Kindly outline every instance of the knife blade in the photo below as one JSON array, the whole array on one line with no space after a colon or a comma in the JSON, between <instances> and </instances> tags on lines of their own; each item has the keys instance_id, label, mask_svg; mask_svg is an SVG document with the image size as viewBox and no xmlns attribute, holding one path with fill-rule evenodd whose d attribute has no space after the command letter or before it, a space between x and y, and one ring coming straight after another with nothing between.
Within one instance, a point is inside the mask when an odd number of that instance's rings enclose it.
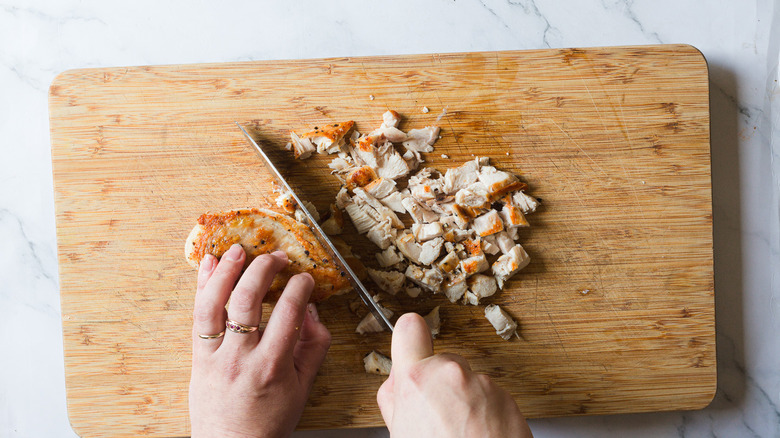
<instances>
[{"instance_id":1,"label":"knife blade","mask_svg":"<svg viewBox=\"0 0 780 438\"><path fill-rule=\"evenodd\" d=\"M302 201L291 187L265 152L255 141L247 131L237 122L235 122L253 147L255 151L281 188L291 195L303 213L306 220L314 235L325 250L329 254L341 271L345 273L352 286L377 320L386 328L391 332L393 332L394 327L387 317L381 310L368 291L345 260L308 210Z\"/></svg>"}]
</instances>

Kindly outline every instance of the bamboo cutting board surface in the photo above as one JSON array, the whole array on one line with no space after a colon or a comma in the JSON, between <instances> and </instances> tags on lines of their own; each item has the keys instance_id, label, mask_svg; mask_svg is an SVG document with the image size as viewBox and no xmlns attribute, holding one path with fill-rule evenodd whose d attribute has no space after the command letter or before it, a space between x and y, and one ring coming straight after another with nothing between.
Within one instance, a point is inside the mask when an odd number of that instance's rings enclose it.
<instances>
[{"instance_id":1,"label":"bamboo cutting board surface","mask_svg":"<svg viewBox=\"0 0 780 438\"><path fill-rule=\"evenodd\" d=\"M50 111L68 407L74 429L84 436L188 436L187 392L191 358L190 329L196 274L183 259L183 242L201 212L273 204L269 177L233 122L253 125L256 138L270 147L283 147L290 129L303 130L319 124L354 120L362 133L380 125L382 112L393 108L403 115L402 130L433 124L444 109L441 136L426 164L443 170L478 156L490 156L497 167L518 173L543 204L520 239L533 261L499 294L485 301L502 305L520 321L522 339L503 342L483 317L483 308L449 304L440 296L391 301L390 307L425 312L442 303L443 328L435 349L460 353L514 396L528 417L600 414L702 408L712 399L716 386L710 169L708 76L705 58L689 45L497 52L71 70L58 76L50 87ZM374 348L389 354L390 335L359 336L353 333L359 319L347 310L351 297L337 297L321 305L320 312L334 339L299 427L308 429L374 426L383 424L374 397L383 378L363 373L362 356ZM333 199L339 185L325 165L332 157L318 156L288 167L288 176L322 212ZM374 263L372 244L349 228L345 238L368 263Z\"/></svg>"}]
</instances>

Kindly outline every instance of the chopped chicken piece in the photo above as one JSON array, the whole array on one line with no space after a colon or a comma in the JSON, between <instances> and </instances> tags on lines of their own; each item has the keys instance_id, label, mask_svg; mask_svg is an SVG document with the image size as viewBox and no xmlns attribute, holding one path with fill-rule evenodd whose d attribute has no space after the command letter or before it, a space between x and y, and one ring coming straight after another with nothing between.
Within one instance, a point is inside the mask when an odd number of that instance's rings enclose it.
<instances>
[{"instance_id":1,"label":"chopped chicken piece","mask_svg":"<svg viewBox=\"0 0 780 438\"><path fill-rule=\"evenodd\" d=\"M397 229L394 228L389 220L384 220L371 228L366 234L367 238L377 245L381 249L387 249L394 241L397 235Z\"/></svg>"},{"instance_id":2,"label":"chopped chicken piece","mask_svg":"<svg viewBox=\"0 0 780 438\"><path fill-rule=\"evenodd\" d=\"M485 236L484 235L481 241L483 251L487 254L493 255L497 254L500 250L496 242L495 238L495 234L491 235Z\"/></svg>"},{"instance_id":3,"label":"chopped chicken piece","mask_svg":"<svg viewBox=\"0 0 780 438\"><path fill-rule=\"evenodd\" d=\"M354 121L346 121L348 122L328 124L321 127L315 127L313 131L301 135L301 139L307 139L316 146L317 152L321 154L327 153L330 154L339 152L345 144L344 137L351 130L354 125Z\"/></svg>"},{"instance_id":4,"label":"chopped chicken piece","mask_svg":"<svg viewBox=\"0 0 780 438\"><path fill-rule=\"evenodd\" d=\"M481 255L483 252L481 248L481 239L477 238L478 239L470 239L463 240L462 244L467 256L474 256Z\"/></svg>"},{"instance_id":5,"label":"chopped chicken piece","mask_svg":"<svg viewBox=\"0 0 780 438\"><path fill-rule=\"evenodd\" d=\"M504 282L530 263L530 258L520 244L516 244L511 250L497 259L492 266L492 271L496 279L499 288L503 289Z\"/></svg>"},{"instance_id":6,"label":"chopped chicken piece","mask_svg":"<svg viewBox=\"0 0 780 438\"><path fill-rule=\"evenodd\" d=\"M380 203L381 202L395 212L400 213L406 213L406 210L402 203L403 195L399 192L395 191L387 196L380 199Z\"/></svg>"},{"instance_id":7,"label":"chopped chicken piece","mask_svg":"<svg viewBox=\"0 0 780 438\"><path fill-rule=\"evenodd\" d=\"M369 268L366 268L369 276L377 286L385 292L395 296L400 291L403 286L405 279L404 273L397 271L382 271Z\"/></svg>"},{"instance_id":8,"label":"chopped chicken piece","mask_svg":"<svg viewBox=\"0 0 780 438\"><path fill-rule=\"evenodd\" d=\"M302 138L298 136L298 135L291 131L291 143L294 153L294 157L297 159L305 159L311 156L312 152L316 151L316 146L312 143L310 139L306 138Z\"/></svg>"},{"instance_id":9,"label":"chopped chicken piece","mask_svg":"<svg viewBox=\"0 0 780 438\"><path fill-rule=\"evenodd\" d=\"M412 169L403 157L393 148L383 157L382 166L377 169L378 175L385 178L396 179L407 175L410 171Z\"/></svg>"},{"instance_id":10,"label":"chopped chicken piece","mask_svg":"<svg viewBox=\"0 0 780 438\"><path fill-rule=\"evenodd\" d=\"M335 157L327 166L332 169L333 172L344 172L350 169L352 165L346 158L340 157Z\"/></svg>"},{"instance_id":11,"label":"chopped chicken piece","mask_svg":"<svg viewBox=\"0 0 780 438\"><path fill-rule=\"evenodd\" d=\"M518 240L519 236L519 229L518 227L514 227L506 230L506 231L510 238L514 241Z\"/></svg>"},{"instance_id":12,"label":"chopped chicken piece","mask_svg":"<svg viewBox=\"0 0 780 438\"><path fill-rule=\"evenodd\" d=\"M368 313L360 322L356 328L356 333L363 335L370 333L383 332L385 328L376 318L372 313ZM386 310L383 312L388 318L392 316L393 312L387 309L383 309Z\"/></svg>"},{"instance_id":13,"label":"chopped chicken piece","mask_svg":"<svg viewBox=\"0 0 780 438\"><path fill-rule=\"evenodd\" d=\"M514 241L506 231L502 231L493 235L495 241L497 245L503 254L505 254L509 252L515 244Z\"/></svg>"},{"instance_id":14,"label":"chopped chicken piece","mask_svg":"<svg viewBox=\"0 0 780 438\"><path fill-rule=\"evenodd\" d=\"M514 204L512 196L508 194L503 197L504 204L500 213L507 228L516 227L526 227L530 226L520 207Z\"/></svg>"},{"instance_id":15,"label":"chopped chicken piece","mask_svg":"<svg viewBox=\"0 0 780 438\"><path fill-rule=\"evenodd\" d=\"M370 135L359 138L355 146L355 148L350 151L357 160L374 169L377 169L380 165L381 158L379 148L385 145L386 141L385 137L382 135Z\"/></svg>"},{"instance_id":16,"label":"chopped chicken piece","mask_svg":"<svg viewBox=\"0 0 780 438\"><path fill-rule=\"evenodd\" d=\"M409 233L401 234L396 240L396 245L400 251L406 258L415 263L420 263L419 258L422 251L422 247L416 240L413 234Z\"/></svg>"},{"instance_id":17,"label":"chopped chicken piece","mask_svg":"<svg viewBox=\"0 0 780 438\"><path fill-rule=\"evenodd\" d=\"M367 193L374 197L379 199L384 198L395 192L396 184L394 180L387 178L383 178L381 177L373 181L363 187Z\"/></svg>"},{"instance_id":18,"label":"chopped chicken piece","mask_svg":"<svg viewBox=\"0 0 780 438\"><path fill-rule=\"evenodd\" d=\"M418 168L420 163L424 162L419 152L411 150L407 150L402 157L405 162L407 166L410 170L414 170Z\"/></svg>"},{"instance_id":19,"label":"chopped chicken piece","mask_svg":"<svg viewBox=\"0 0 780 438\"><path fill-rule=\"evenodd\" d=\"M384 355L375 351L372 351L363 358L365 371L369 374L383 375L385 376L389 375L392 367L392 363L391 359Z\"/></svg>"},{"instance_id":20,"label":"chopped chicken piece","mask_svg":"<svg viewBox=\"0 0 780 438\"><path fill-rule=\"evenodd\" d=\"M436 306L433 310L423 317L431 332L431 336L435 339L438 335L440 331L441 321L439 312L440 306Z\"/></svg>"},{"instance_id":21,"label":"chopped chicken piece","mask_svg":"<svg viewBox=\"0 0 780 438\"><path fill-rule=\"evenodd\" d=\"M496 332L502 339L507 340L511 339L512 335L518 336L517 333L517 323L513 320L511 316L498 306L492 304L485 307L485 316L491 324L496 330Z\"/></svg>"},{"instance_id":22,"label":"chopped chicken piece","mask_svg":"<svg viewBox=\"0 0 780 438\"><path fill-rule=\"evenodd\" d=\"M412 129L407 133L408 139L401 144L408 150L419 152L433 152L433 145L438 138L440 130L439 126L429 126L421 129Z\"/></svg>"},{"instance_id":23,"label":"chopped chicken piece","mask_svg":"<svg viewBox=\"0 0 780 438\"><path fill-rule=\"evenodd\" d=\"M473 217L469 211L464 207L461 206L456 203L451 206L451 211L454 222L459 228L465 229Z\"/></svg>"},{"instance_id":24,"label":"chopped chicken piece","mask_svg":"<svg viewBox=\"0 0 780 438\"><path fill-rule=\"evenodd\" d=\"M374 219L368 211L371 207L365 204L359 204L351 202L352 203L347 204L345 208L354 226L360 234L365 234L373 227L378 226L378 221Z\"/></svg>"},{"instance_id":25,"label":"chopped chicken piece","mask_svg":"<svg viewBox=\"0 0 780 438\"><path fill-rule=\"evenodd\" d=\"M401 199L401 204L410 215L415 222L420 223L428 223L436 221L439 219L439 215L435 213L419 202L410 196L406 196Z\"/></svg>"},{"instance_id":26,"label":"chopped chicken piece","mask_svg":"<svg viewBox=\"0 0 780 438\"><path fill-rule=\"evenodd\" d=\"M491 166L483 166L481 169L478 177L480 182L487 188L491 201L498 199L505 194L522 189L526 186L518 180L516 176L504 171L499 171Z\"/></svg>"},{"instance_id":27,"label":"chopped chicken piece","mask_svg":"<svg viewBox=\"0 0 780 438\"><path fill-rule=\"evenodd\" d=\"M489 202L489 194L487 188L481 182L477 181L458 191L455 195L455 203L463 207L484 208Z\"/></svg>"},{"instance_id":28,"label":"chopped chicken piece","mask_svg":"<svg viewBox=\"0 0 780 438\"><path fill-rule=\"evenodd\" d=\"M486 270L490 267L484 253L481 248L481 243L479 239L467 239L462 242L467 256L461 260L460 265L462 271L468 276L470 276Z\"/></svg>"},{"instance_id":29,"label":"chopped chicken piece","mask_svg":"<svg viewBox=\"0 0 780 438\"><path fill-rule=\"evenodd\" d=\"M420 202L432 201L438 199L443 193L441 178L433 179L432 176L431 168L424 168L415 175L409 178L408 185L411 195Z\"/></svg>"},{"instance_id":30,"label":"chopped chicken piece","mask_svg":"<svg viewBox=\"0 0 780 438\"><path fill-rule=\"evenodd\" d=\"M296 210L297 204L293 197L290 193L283 193L277 197L275 201L278 207L279 207L285 212L289 214L294 214Z\"/></svg>"},{"instance_id":31,"label":"chopped chicken piece","mask_svg":"<svg viewBox=\"0 0 780 438\"><path fill-rule=\"evenodd\" d=\"M418 287L408 286L404 289L409 297L414 298L418 297L422 291L422 289Z\"/></svg>"},{"instance_id":32,"label":"chopped chicken piece","mask_svg":"<svg viewBox=\"0 0 780 438\"><path fill-rule=\"evenodd\" d=\"M497 284L495 279L491 276L480 274L476 274L468 278L467 282L469 290L466 294L464 301L470 304L475 305L479 304L479 300L494 295L497 290Z\"/></svg>"},{"instance_id":33,"label":"chopped chicken piece","mask_svg":"<svg viewBox=\"0 0 780 438\"><path fill-rule=\"evenodd\" d=\"M369 135L373 136L376 135L381 135L391 142L395 143L399 143L407 140L408 138L407 134L395 127L385 127L383 126L371 132Z\"/></svg>"},{"instance_id":34,"label":"chopped chicken piece","mask_svg":"<svg viewBox=\"0 0 780 438\"><path fill-rule=\"evenodd\" d=\"M335 203L338 208L344 210L351 201L349 193L346 187L342 186L336 196Z\"/></svg>"},{"instance_id":35,"label":"chopped chicken piece","mask_svg":"<svg viewBox=\"0 0 780 438\"><path fill-rule=\"evenodd\" d=\"M466 291L464 295L463 296L463 304L466 305L471 305L475 306L479 304L479 299L476 295L469 291Z\"/></svg>"},{"instance_id":36,"label":"chopped chicken piece","mask_svg":"<svg viewBox=\"0 0 780 438\"><path fill-rule=\"evenodd\" d=\"M521 208L524 214L532 213L535 212L539 204L538 200L526 194L521 191L517 191L513 196L513 200L516 205Z\"/></svg>"},{"instance_id":37,"label":"chopped chicken piece","mask_svg":"<svg viewBox=\"0 0 780 438\"><path fill-rule=\"evenodd\" d=\"M468 288L465 274L461 274L446 282L442 285L442 289L445 295L449 301L454 303L462 298L467 291Z\"/></svg>"},{"instance_id":38,"label":"chopped chicken piece","mask_svg":"<svg viewBox=\"0 0 780 438\"><path fill-rule=\"evenodd\" d=\"M360 204L366 204L375 210L378 215L375 219L380 222L385 221L389 221L393 227L401 229L404 227L403 223L393 211L393 210L384 205L377 199L370 195L362 188L355 188L353 191L355 195L353 198L353 202Z\"/></svg>"},{"instance_id":39,"label":"chopped chicken piece","mask_svg":"<svg viewBox=\"0 0 780 438\"><path fill-rule=\"evenodd\" d=\"M356 187L361 187L365 186L371 182L378 178L378 177L374 169L369 166L363 166L351 170L347 173L346 180L347 188L352 189Z\"/></svg>"},{"instance_id":40,"label":"chopped chicken piece","mask_svg":"<svg viewBox=\"0 0 780 438\"><path fill-rule=\"evenodd\" d=\"M423 269L416 265L413 264L408 266L405 272L406 277L416 284L426 289L437 293L440 289L441 284L444 279L440 271L434 268L427 269Z\"/></svg>"},{"instance_id":41,"label":"chopped chicken piece","mask_svg":"<svg viewBox=\"0 0 780 438\"><path fill-rule=\"evenodd\" d=\"M361 334L380 332L385 330L384 325L371 313L369 313L361 320L356 329L356 333ZM391 318L393 314L392 311L378 304L379 309L387 318Z\"/></svg>"},{"instance_id":42,"label":"chopped chicken piece","mask_svg":"<svg viewBox=\"0 0 780 438\"><path fill-rule=\"evenodd\" d=\"M494 210L490 210L489 212L475 218L472 223L473 229L481 236L487 236L504 230L504 225L498 212Z\"/></svg>"},{"instance_id":43,"label":"chopped chicken piece","mask_svg":"<svg viewBox=\"0 0 780 438\"><path fill-rule=\"evenodd\" d=\"M442 236L443 232L443 228L441 222L432 222L428 224L424 224L416 223L412 225L412 232L415 236L418 242L424 242L432 239L438 237Z\"/></svg>"},{"instance_id":44,"label":"chopped chicken piece","mask_svg":"<svg viewBox=\"0 0 780 438\"><path fill-rule=\"evenodd\" d=\"M401 200L401 203L409 214L416 223L424 223L424 207L412 197L406 197Z\"/></svg>"},{"instance_id":45,"label":"chopped chicken piece","mask_svg":"<svg viewBox=\"0 0 780 438\"><path fill-rule=\"evenodd\" d=\"M439 257L444 241L440 236L435 238L427 241L422 244L421 251L419 258L419 262L424 265L430 265Z\"/></svg>"},{"instance_id":46,"label":"chopped chicken piece","mask_svg":"<svg viewBox=\"0 0 780 438\"><path fill-rule=\"evenodd\" d=\"M306 208L313 218L319 223L320 216L315 206L310 202L306 200L302 200ZM306 217L302 210L296 207L295 212L295 218L300 222L307 223Z\"/></svg>"},{"instance_id":47,"label":"chopped chicken piece","mask_svg":"<svg viewBox=\"0 0 780 438\"><path fill-rule=\"evenodd\" d=\"M447 255L440 260L436 265L442 272L449 273L455 270L459 265L460 260L457 255L454 251L450 251Z\"/></svg>"},{"instance_id":48,"label":"chopped chicken piece","mask_svg":"<svg viewBox=\"0 0 780 438\"><path fill-rule=\"evenodd\" d=\"M440 215L449 215L451 212L452 206L455 205L454 196L448 195L442 195L441 199L430 200L426 202L430 210Z\"/></svg>"},{"instance_id":49,"label":"chopped chicken piece","mask_svg":"<svg viewBox=\"0 0 780 438\"><path fill-rule=\"evenodd\" d=\"M353 149L353 152L358 159L374 169L380 177L395 179L407 175L410 169L405 160L399 154L391 142L386 139L384 135L362 137L357 143L357 147Z\"/></svg>"},{"instance_id":50,"label":"chopped chicken piece","mask_svg":"<svg viewBox=\"0 0 780 438\"><path fill-rule=\"evenodd\" d=\"M472 275L487 270L490 266L484 254L475 256L471 256L464 259L460 261L461 269L468 275Z\"/></svg>"},{"instance_id":51,"label":"chopped chicken piece","mask_svg":"<svg viewBox=\"0 0 780 438\"><path fill-rule=\"evenodd\" d=\"M394 245L389 245L384 251L376 253L376 257L381 267L387 267L392 266L404 260L402 256Z\"/></svg>"},{"instance_id":52,"label":"chopped chicken piece","mask_svg":"<svg viewBox=\"0 0 780 438\"><path fill-rule=\"evenodd\" d=\"M444 176L443 190L448 194L454 194L458 191L469 186L478 180L479 165L476 160L472 160L456 168L451 168L447 170Z\"/></svg>"},{"instance_id":53,"label":"chopped chicken piece","mask_svg":"<svg viewBox=\"0 0 780 438\"><path fill-rule=\"evenodd\" d=\"M399 125L401 117L396 111L392 110L387 110L383 115L383 121L380 127L388 127L397 128Z\"/></svg>"}]
</instances>

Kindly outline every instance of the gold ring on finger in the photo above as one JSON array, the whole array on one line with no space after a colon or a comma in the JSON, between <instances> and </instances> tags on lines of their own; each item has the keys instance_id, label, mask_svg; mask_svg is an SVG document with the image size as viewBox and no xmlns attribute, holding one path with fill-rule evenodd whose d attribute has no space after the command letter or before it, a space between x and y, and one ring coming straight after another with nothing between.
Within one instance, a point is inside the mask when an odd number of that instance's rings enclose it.
<instances>
[{"instance_id":1,"label":"gold ring on finger","mask_svg":"<svg viewBox=\"0 0 780 438\"><path fill-rule=\"evenodd\" d=\"M217 334L205 335L207 334L198 334L198 336L202 339L217 339L223 337L225 333L225 331L224 330Z\"/></svg>"}]
</instances>

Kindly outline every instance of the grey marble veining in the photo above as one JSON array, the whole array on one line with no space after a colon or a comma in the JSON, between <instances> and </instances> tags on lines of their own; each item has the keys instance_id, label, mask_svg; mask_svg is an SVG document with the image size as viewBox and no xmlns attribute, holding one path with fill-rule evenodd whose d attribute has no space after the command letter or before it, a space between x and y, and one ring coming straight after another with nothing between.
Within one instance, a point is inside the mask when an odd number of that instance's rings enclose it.
<instances>
[{"instance_id":1,"label":"grey marble veining","mask_svg":"<svg viewBox=\"0 0 780 438\"><path fill-rule=\"evenodd\" d=\"M40 1L0 0L0 128L3 157L0 166L0 350L0 437L73 437L66 413L46 89L58 72L71 68L135 65L491 50L669 43L689 43L700 49L709 62L712 112L712 157L718 372L718 391L711 405L701 411L533 420L530 424L537 437L780 437L780 134L780 69L780 3L768 0L743 1L527 0L404 0L377 7L368 2L318 2L313 0L281 2L158 2ZM383 429L297 433L298 437L385 437L387 432Z\"/></svg>"}]
</instances>

